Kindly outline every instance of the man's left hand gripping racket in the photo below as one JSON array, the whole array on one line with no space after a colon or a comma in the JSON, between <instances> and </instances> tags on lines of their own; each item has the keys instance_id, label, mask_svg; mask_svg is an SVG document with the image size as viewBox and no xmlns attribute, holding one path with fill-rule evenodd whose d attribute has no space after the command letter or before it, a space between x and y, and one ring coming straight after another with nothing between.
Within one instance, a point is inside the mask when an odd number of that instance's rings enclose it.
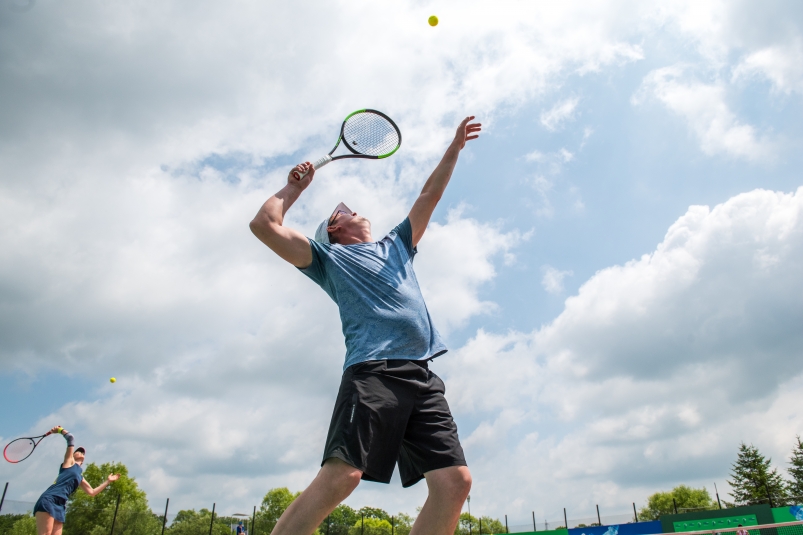
<instances>
[{"instance_id":1,"label":"man's left hand gripping racket","mask_svg":"<svg viewBox=\"0 0 803 535\"><path fill-rule=\"evenodd\" d=\"M7 444L3 453L5 460L11 463L17 463L29 457L33 452L36 447L41 441L43 439L53 433L49 430L46 434L35 437L25 437L16 439Z\"/></svg>"},{"instance_id":2,"label":"man's left hand gripping racket","mask_svg":"<svg viewBox=\"0 0 803 535\"><path fill-rule=\"evenodd\" d=\"M385 114L376 110L365 109L352 112L343 122L337 142L329 153L312 164L315 171L334 160L350 158L381 159L386 158L397 152L401 144L401 134L397 125ZM331 156L342 142L351 153L335 156ZM298 180L304 177L308 171L300 172L295 170L292 175Z\"/></svg>"}]
</instances>

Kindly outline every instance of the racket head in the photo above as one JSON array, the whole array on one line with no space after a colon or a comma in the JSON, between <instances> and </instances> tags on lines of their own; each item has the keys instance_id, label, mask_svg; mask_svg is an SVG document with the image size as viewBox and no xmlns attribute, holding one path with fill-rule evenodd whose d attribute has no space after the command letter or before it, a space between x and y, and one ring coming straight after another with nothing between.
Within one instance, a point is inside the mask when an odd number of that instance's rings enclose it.
<instances>
[{"instance_id":1,"label":"racket head","mask_svg":"<svg viewBox=\"0 0 803 535\"><path fill-rule=\"evenodd\" d=\"M25 437L16 439L7 444L3 452L4 457L7 462L16 464L30 456L38 443L32 438Z\"/></svg>"},{"instance_id":2,"label":"racket head","mask_svg":"<svg viewBox=\"0 0 803 535\"><path fill-rule=\"evenodd\" d=\"M387 158L397 151L401 144L401 133L397 125L384 113L371 109L362 109L351 113L344 121L341 128L341 139L348 150L359 156L377 159Z\"/></svg>"}]
</instances>

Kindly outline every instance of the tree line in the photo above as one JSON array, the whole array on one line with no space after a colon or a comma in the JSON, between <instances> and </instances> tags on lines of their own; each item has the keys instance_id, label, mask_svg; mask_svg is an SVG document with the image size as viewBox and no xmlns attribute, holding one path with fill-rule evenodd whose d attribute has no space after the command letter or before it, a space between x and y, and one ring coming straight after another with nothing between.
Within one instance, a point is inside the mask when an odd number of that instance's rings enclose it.
<instances>
[{"instance_id":1,"label":"tree line","mask_svg":"<svg viewBox=\"0 0 803 535\"><path fill-rule=\"evenodd\" d=\"M95 488L111 473L121 474L120 478L110 484L106 491L93 498L82 492L76 492L69 499L63 535L107 535L114 520L116 535L161 535L163 516L150 511L146 495L122 463L89 464L84 471L84 477ZM721 501L724 507L770 503L776 507L803 503L803 443L797 435L785 479L771 464L771 459L764 456L755 446L741 443L729 479L731 501ZM415 518L405 513L392 515L379 508L366 507L356 510L345 504L340 504L318 528L315 535L408 535ZM653 493L639 513L639 520L654 520L663 515L694 510L713 509L720 506L706 488L697 489L681 485L670 491ZM213 519L210 509L180 510L166 531L165 535L195 535L209 532L211 525L213 535L230 535L230 524L237 524L238 518L217 516ZM284 488L273 488L266 493L256 513L255 519L257 535L269 535L286 509L301 493ZM504 533L506 528L499 520L487 516L479 518L462 513L454 535L486 535ZM35 521L31 515L1 515L0 520L0 535L36 535Z\"/></svg>"},{"instance_id":2,"label":"tree line","mask_svg":"<svg viewBox=\"0 0 803 535\"><path fill-rule=\"evenodd\" d=\"M357 510L345 504L341 504L320 524L315 535L409 535L415 518L405 513L392 515L380 508L370 507L363 507ZM280 517L293 501L299 496L300 492L293 493L286 488L276 488L270 490L265 496L256 514L256 534L265 535L272 531ZM505 533L505 528L500 520L485 516L479 518L466 513L462 513L454 535L484 534ZM480 533L480 523L483 529Z\"/></svg>"},{"instance_id":3,"label":"tree line","mask_svg":"<svg viewBox=\"0 0 803 535\"><path fill-rule=\"evenodd\" d=\"M803 443L798 435L791 453L786 479L771 465L771 459L766 457L755 446L741 443L728 482L731 487L730 500L714 500L705 487L697 489L682 485L675 487L672 491L655 493L648 498L647 505L638 512L639 520L654 520L663 515L690 511L712 509L722 506L728 508L738 506L755 505L765 503L777 507L803 503Z\"/></svg>"},{"instance_id":4,"label":"tree line","mask_svg":"<svg viewBox=\"0 0 803 535\"><path fill-rule=\"evenodd\" d=\"M95 488L111 473L120 474L120 478L110 484L106 490L93 498L82 492L76 492L69 498L63 535L108 535L113 521L115 535L162 535L163 515L152 512L145 494L123 463L88 464L84 470L84 478ZM340 504L316 530L315 535L409 535L415 518L405 513L390 514L380 508L364 507L356 510L345 504ZM165 531L165 535L194 535L211 533L215 535L231 535L231 525L239 522L239 518L215 515L214 521L210 509L203 508L199 510L180 510ZM248 518L249 532L264 535L271 533L279 518L300 493L284 488L274 488L267 492L255 514L256 531ZM461 518L454 535L469 535L469 524L472 535L479 532L480 519L482 524L482 534L504 533L504 526L499 520L488 517L477 518L464 513ZM37 535L34 516L27 515L0 515L0 535Z\"/></svg>"}]
</instances>

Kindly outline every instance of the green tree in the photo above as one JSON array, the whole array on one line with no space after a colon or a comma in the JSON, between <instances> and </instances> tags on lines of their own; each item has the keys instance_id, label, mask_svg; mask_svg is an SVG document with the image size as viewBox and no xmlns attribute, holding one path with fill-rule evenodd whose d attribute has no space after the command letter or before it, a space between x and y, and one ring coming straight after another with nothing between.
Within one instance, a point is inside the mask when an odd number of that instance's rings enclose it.
<instances>
[{"instance_id":1,"label":"green tree","mask_svg":"<svg viewBox=\"0 0 803 535\"><path fill-rule=\"evenodd\" d=\"M22 518L18 518L13 524L8 531L2 531L6 535L37 535L36 522L34 516L24 515L13 515L16 516L22 516Z\"/></svg>"},{"instance_id":2,"label":"green tree","mask_svg":"<svg viewBox=\"0 0 803 535\"><path fill-rule=\"evenodd\" d=\"M790 499L797 504L803 502L803 444L799 435L796 438L796 444L793 449L788 472L791 477L787 489Z\"/></svg>"},{"instance_id":3,"label":"green tree","mask_svg":"<svg viewBox=\"0 0 803 535\"><path fill-rule=\"evenodd\" d=\"M326 535L348 535L354 524L360 519L360 515L352 508L345 504L340 504L335 509L323 523L318 528L319 533Z\"/></svg>"},{"instance_id":4,"label":"green tree","mask_svg":"<svg viewBox=\"0 0 803 535\"><path fill-rule=\"evenodd\" d=\"M665 492L663 491L652 494L648 499L647 505L639 510L638 516L640 521L657 520L661 515L674 514L674 506L673 499L677 506L679 512L691 509L708 509L713 508L716 504L705 487L698 489L692 488L685 485L676 486L672 491Z\"/></svg>"},{"instance_id":5,"label":"green tree","mask_svg":"<svg viewBox=\"0 0 803 535\"><path fill-rule=\"evenodd\" d=\"M499 520L487 516L479 517L477 528L477 533L486 534L502 534L506 532L504 524ZM472 526L472 534L474 531L473 524ZM482 531L479 530L481 524Z\"/></svg>"},{"instance_id":6,"label":"green tree","mask_svg":"<svg viewBox=\"0 0 803 535\"><path fill-rule=\"evenodd\" d=\"M351 530L350 535L391 535L392 527L388 515L388 520L382 519L372 516L367 516L363 519L361 518L357 520Z\"/></svg>"},{"instance_id":7,"label":"green tree","mask_svg":"<svg viewBox=\"0 0 803 535\"><path fill-rule=\"evenodd\" d=\"M32 515L28 514L2 514L0 517L0 534L6 534L16 522Z\"/></svg>"},{"instance_id":8,"label":"green tree","mask_svg":"<svg viewBox=\"0 0 803 535\"><path fill-rule=\"evenodd\" d=\"M749 505L768 502L768 493L772 498L773 505L777 506L785 504L787 500L786 483L771 465L771 459L765 458L756 447L741 442L736 462L732 466L732 480L728 481L732 488L730 495L734 498L736 505Z\"/></svg>"},{"instance_id":9,"label":"green tree","mask_svg":"<svg viewBox=\"0 0 803 535\"><path fill-rule=\"evenodd\" d=\"M479 532L479 523L477 518L467 513L461 513L454 533L456 535L467 535L477 533Z\"/></svg>"},{"instance_id":10,"label":"green tree","mask_svg":"<svg viewBox=\"0 0 803 535\"><path fill-rule=\"evenodd\" d=\"M399 513L393 518L393 522L395 535L409 535L415 519L411 516L404 513Z\"/></svg>"},{"instance_id":11,"label":"green tree","mask_svg":"<svg viewBox=\"0 0 803 535\"><path fill-rule=\"evenodd\" d=\"M208 534L212 518L210 510L204 508L199 511L191 510L183 510L179 511L171 526L166 530L166 534L173 535L191 535ZM212 535L231 535L231 530L227 519L221 519L216 516L212 531Z\"/></svg>"},{"instance_id":12,"label":"green tree","mask_svg":"<svg viewBox=\"0 0 803 535\"><path fill-rule=\"evenodd\" d=\"M104 463L99 466L91 462L83 471L84 478L92 487L97 487L112 473L120 474L120 478L112 483L99 495L92 497L79 490L70 496L67 506L66 520L64 526L64 535L93 535L93 532L108 533L114 512L118 496L121 500L114 532L129 535L136 535L148 532L155 519L150 511L145 492L140 489L134 478L129 476L127 467L121 463Z\"/></svg>"},{"instance_id":13,"label":"green tree","mask_svg":"<svg viewBox=\"0 0 803 535\"><path fill-rule=\"evenodd\" d=\"M267 534L271 533L278 520L290 504L301 494L300 492L292 493L286 487L270 489L264 497L256 516L256 532L262 534Z\"/></svg>"},{"instance_id":14,"label":"green tree","mask_svg":"<svg viewBox=\"0 0 803 535\"><path fill-rule=\"evenodd\" d=\"M391 516L387 512L380 508L366 507L362 507L358 512L358 514L363 516L366 518L373 518L381 520L386 520L390 523Z\"/></svg>"}]
</instances>

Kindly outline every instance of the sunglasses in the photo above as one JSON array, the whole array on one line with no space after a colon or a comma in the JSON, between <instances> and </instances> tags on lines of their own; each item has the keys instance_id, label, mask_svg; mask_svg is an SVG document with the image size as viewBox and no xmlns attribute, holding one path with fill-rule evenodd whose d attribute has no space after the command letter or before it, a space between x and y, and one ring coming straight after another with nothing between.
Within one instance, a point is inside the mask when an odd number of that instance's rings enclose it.
<instances>
[{"instance_id":1,"label":"sunglasses","mask_svg":"<svg viewBox=\"0 0 803 535\"><path fill-rule=\"evenodd\" d=\"M337 210L332 216L329 221L327 225L331 226L333 225L336 218L340 213L349 215L351 212L344 210Z\"/></svg>"}]
</instances>

